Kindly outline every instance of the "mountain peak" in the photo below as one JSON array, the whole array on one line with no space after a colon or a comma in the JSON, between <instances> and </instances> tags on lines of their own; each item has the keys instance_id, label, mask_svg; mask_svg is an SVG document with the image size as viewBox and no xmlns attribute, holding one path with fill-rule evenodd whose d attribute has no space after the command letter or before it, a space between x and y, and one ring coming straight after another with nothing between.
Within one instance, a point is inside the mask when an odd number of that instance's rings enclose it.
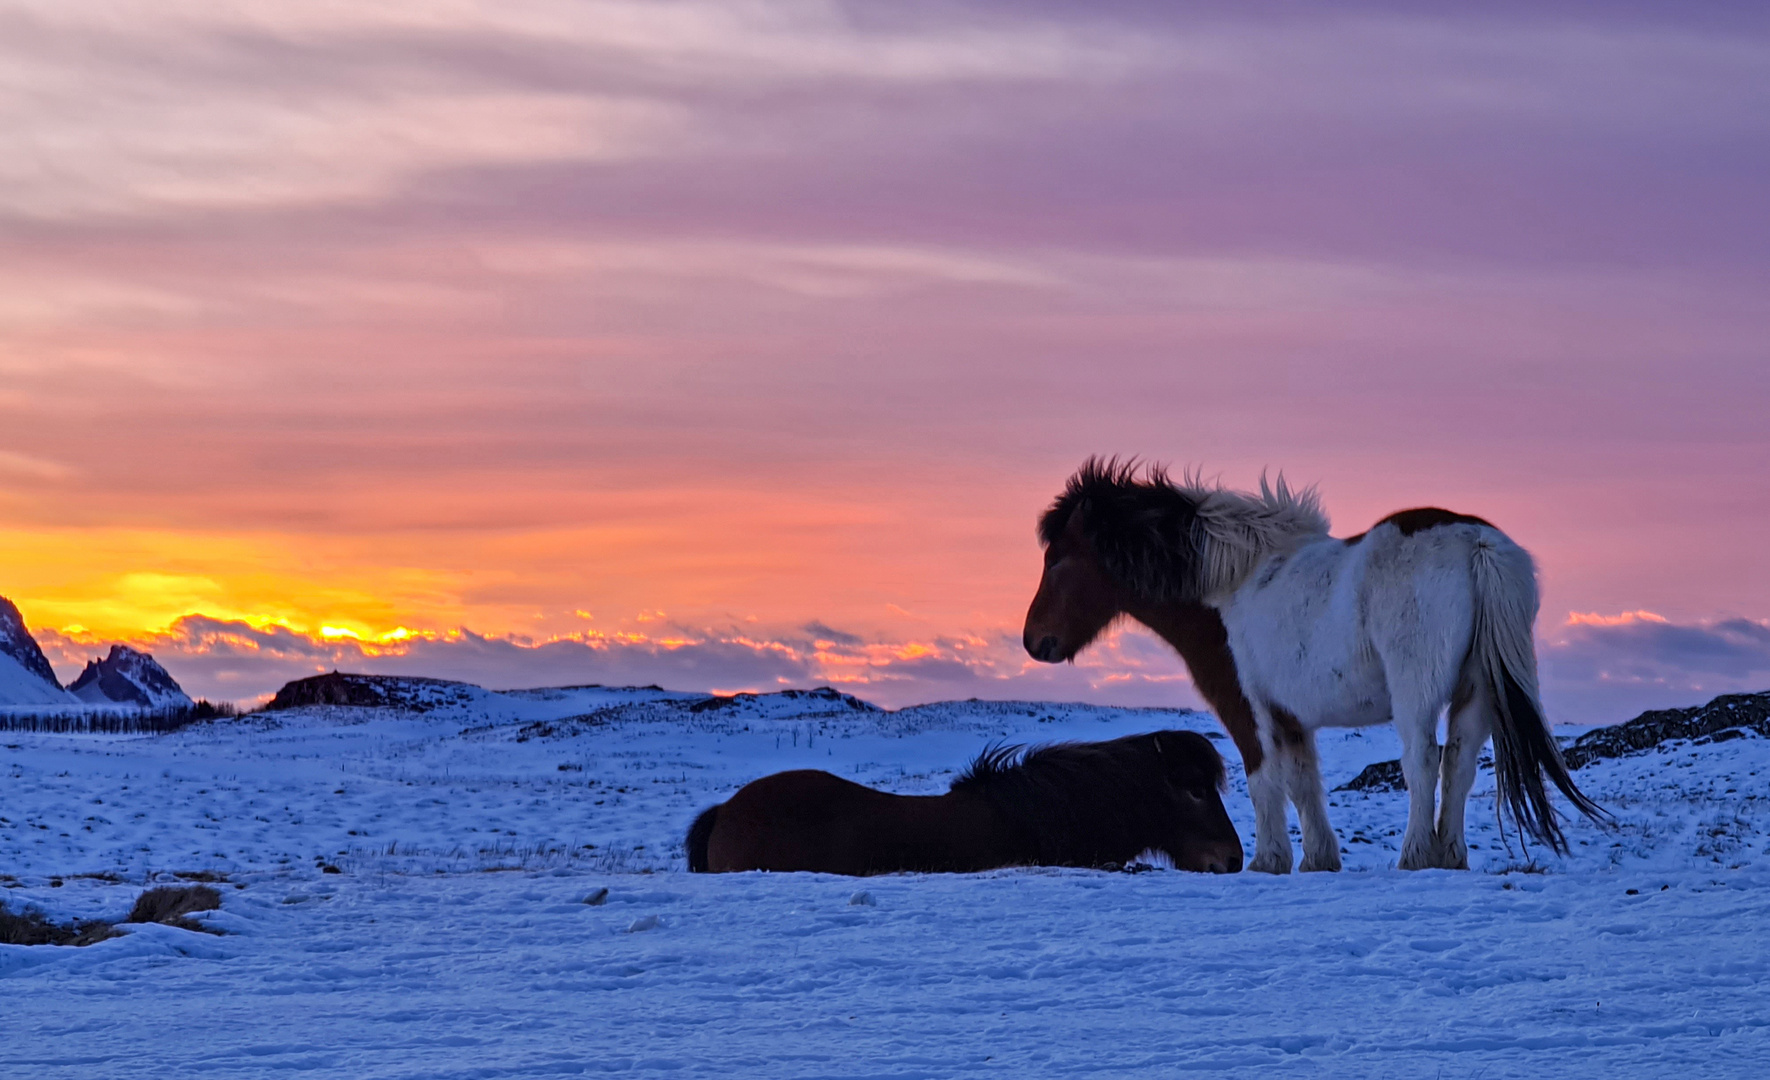
<instances>
[{"instance_id":1,"label":"mountain peak","mask_svg":"<svg viewBox=\"0 0 1770 1080\"><path fill-rule=\"evenodd\" d=\"M37 642L27 629L18 608L4 597L0 597L0 653L9 656L28 672L59 688L60 684L52 668Z\"/></svg>"},{"instance_id":2,"label":"mountain peak","mask_svg":"<svg viewBox=\"0 0 1770 1080\"><path fill-rule=\"evenodd\" d=\"M95 704L126 704L153 709L191 705L192 701L166 671L150 655L120 644L113 644L105 658L90 661L68 688L78 699Z\"/></svg>"}]
</instances>

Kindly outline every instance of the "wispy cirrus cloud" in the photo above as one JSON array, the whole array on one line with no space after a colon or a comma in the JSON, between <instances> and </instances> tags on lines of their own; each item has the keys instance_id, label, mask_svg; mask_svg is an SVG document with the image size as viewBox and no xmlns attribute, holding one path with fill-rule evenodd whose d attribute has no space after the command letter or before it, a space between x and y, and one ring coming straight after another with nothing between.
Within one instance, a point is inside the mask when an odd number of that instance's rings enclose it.
<instances>
[{"instance_id":1,"label":"wispy cirrus cloud","mask_svg":"<svg viewBox=\"0 0 1770 1080\"><path fill-rule=\"evenodd\" d=\"M1765 320L1770 14L1748 5L1352 4L744 3L545 0L364 4L173 0L141 15L109 0L25 0L0 18L0 428L11 463L0 462L0 588L54 625L128 637L195 610L251 625L438 630L385 656L324 636L232 657L215 642L164 646L240 674L222 696L254 697L303 664L471 660L492 682L551 681L556 670L715 673L735 686L864 672L881 686L1052 682L1078 695L1185 688L1173 659L1126 634L1104 667L1021 672L1012 644L907 657L865 651L1005 634L1037 579L1031 519L1085 454L1135 452L1250 482L1267 466L1321 484L1345 533L1405 505L1446 505L1500 522L1539 558L1548 612L1655 608L1701 630L1705 613L1770 610L1764 548ZM578 642L578 616L664 608L693 629L689 644Z\"/></svg>"}]
</instances>

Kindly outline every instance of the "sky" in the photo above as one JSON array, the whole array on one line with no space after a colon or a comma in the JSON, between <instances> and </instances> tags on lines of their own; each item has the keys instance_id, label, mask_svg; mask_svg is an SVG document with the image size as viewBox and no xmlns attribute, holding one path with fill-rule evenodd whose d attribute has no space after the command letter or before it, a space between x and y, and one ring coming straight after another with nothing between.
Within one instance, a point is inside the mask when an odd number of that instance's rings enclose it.
<instances>
[{"instance_id":1,"label":"sky","mask_svg":"<svg viewBox=\"0 0 1770 1080\"><path fill-rule=\"evenodd\" d=\"M1451 11L1402 4L402 2L102 2L24 0L0 14L0 580L65 679L112 640L147 648L195 695L251 703L289 679L336 667L467 679L497 687L598 681L725 691L832 684L888 706L964 696L1197 705L1178 659L1134 627L1060 668L1033 664L1019 647L1020 623L1039 576L1035 518L1086 455L1135 454L1248 488L1267 470L1319 489L1342 536L1404 506L1440 505L1493 520L1538 557L1545 695L1555 717L1587 723L1770 684L1770 10L1760 5L1501 3Z\"/></svg>"}]
</instances>

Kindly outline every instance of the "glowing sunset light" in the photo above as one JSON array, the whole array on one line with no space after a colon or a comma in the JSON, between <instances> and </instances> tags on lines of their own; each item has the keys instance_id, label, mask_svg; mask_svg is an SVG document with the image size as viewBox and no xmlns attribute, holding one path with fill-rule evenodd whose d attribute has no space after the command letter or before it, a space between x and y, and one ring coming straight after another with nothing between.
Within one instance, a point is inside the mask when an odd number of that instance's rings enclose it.
<instances>
[{"instance_id":1,"label":"glowing sunset light","mask_svg":"<svg viewBox=\"0 0 1770 1080\"><path fill-rule=\"evenodd\" d=\"M193 693L252 702L296 676L339 667L518 685L633 682L689 690L835 683L885 705L969 696L1198 704L1167 647L1127 627L1060 668L1030 663L1018 635L1040 564L1033 521L1086 454L1138 454L1249 487L1266 468L1320 487L1340 536L1405 506L1440 505L1493 520L1535 553L1542 571L1544 687L1557 716L1586 720L1770 682L1770 487L1767 173L1770 21L1757 9L1472 8L1101 5L725 5L521 0L492 7L266 5L238 0L117 23L82 5L29 4L5 17L0 50L19 98L0 180L0 580L65 678L108 640L149 648Z\"/></svg>"},{"instance_id":2,"label":"glowing sunset light","mask_svg":"<svg viewBox=\"0 0 1770 1080\"><path fill-rule=\"evenodd\" d=\"M1665 624L1670 622L1665 617L1646 610L1638 610L1611 616L1594 613L1569 612L1566 621L1567 626L1623 626L1639 622Z\"/></svg>"}]
</instances>

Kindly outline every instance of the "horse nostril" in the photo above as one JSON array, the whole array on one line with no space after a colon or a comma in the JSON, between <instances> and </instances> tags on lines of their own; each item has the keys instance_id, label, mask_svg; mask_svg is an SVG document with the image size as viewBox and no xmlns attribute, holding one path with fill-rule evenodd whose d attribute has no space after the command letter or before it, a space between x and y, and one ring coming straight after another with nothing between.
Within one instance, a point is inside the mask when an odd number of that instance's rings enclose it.
<instances>
[{"instance_id":1,"label":"horse nostril","mask_svg":"<svg viewBox=\"0 0 1770 1080\"><path fill-rule=\"evenodd\" d=\"M1060 646L1057 638L1054 634L1041 637L1035 646L1029 647L1028 651L1036 659L1042 662L1052 662L1057 659Z\"/></svg>"}]
</instances>

